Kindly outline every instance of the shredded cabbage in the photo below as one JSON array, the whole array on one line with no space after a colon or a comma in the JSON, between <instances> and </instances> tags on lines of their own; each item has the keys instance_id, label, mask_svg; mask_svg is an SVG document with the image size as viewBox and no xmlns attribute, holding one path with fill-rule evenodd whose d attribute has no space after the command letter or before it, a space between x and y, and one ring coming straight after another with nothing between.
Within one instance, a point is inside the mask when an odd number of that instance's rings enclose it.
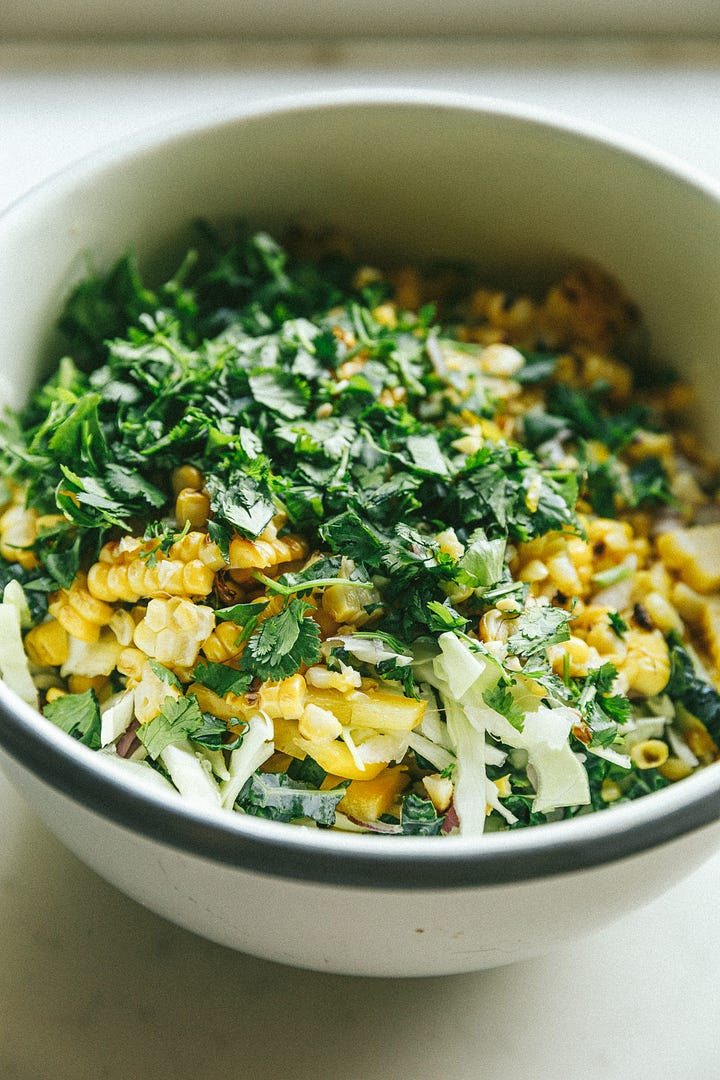
<instances>
[{"instance_id":1,"label":"shredded cabbage","mask_svg":"<svg viewBox=\"0 0 720 1080\"><path fill-rule=\"evenodd\" d=\"M28 660L23 647L21 628L21 612L16 604L4 602L0 605L0 672L5 683L13 691L26 703L36 708L38 707L38 695L30 673Z\"/></svg>"}]
</instances>

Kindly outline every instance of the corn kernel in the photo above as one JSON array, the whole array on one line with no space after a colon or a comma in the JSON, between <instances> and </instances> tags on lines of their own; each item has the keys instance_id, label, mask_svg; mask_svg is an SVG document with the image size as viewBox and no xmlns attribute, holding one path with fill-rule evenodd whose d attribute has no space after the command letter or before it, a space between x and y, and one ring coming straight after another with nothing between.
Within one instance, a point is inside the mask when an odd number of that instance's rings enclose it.
<instances>
[{"instance_id":1,"label":"corn kernel","mask_svg":"<svg viewBox=\"0 0 720 1080\"><path fill-rule=\"evenodd\" d=\"M637 768L643 770L660 767L666 763L669 755L669 749L666 743L658 739L648 739L633 745L630 751L630 757Z\"/></svg>"}]
</instances>

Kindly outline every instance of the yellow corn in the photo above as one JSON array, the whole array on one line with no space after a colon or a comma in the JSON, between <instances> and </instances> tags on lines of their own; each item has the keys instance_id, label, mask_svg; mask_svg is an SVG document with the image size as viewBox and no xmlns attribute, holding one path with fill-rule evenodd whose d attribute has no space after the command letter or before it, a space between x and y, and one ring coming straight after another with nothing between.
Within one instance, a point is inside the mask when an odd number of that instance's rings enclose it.
<instances>
[{"instance_id":1,"label":"yellow corn","mask_svg":"<svg viewBox=\"0 0 720 1080\"><path fill-rule=\"evenodd\" d=\"M53 617L33 628L25 636L24 643L25 649L30 660L41 667L61 666L67 661L69 654L69 638L68 633L64 626Z\"/></svg>"},{"instance_id":2,"label":"yellow corn","mask_svg":"<svg viewBox=\"0 0 720 1080\"><path fill-rule=\"evenodd\" d=\"M178 493L175 505L175 515L178 528L182 528L188 523L193 529L200 529L207 525L210 508L210 497L204 492L186 486Z\"/></svg>"},{"instance_id":3,"label":"yellow corn","mask_svg":"<svg viewBox=\"0 0 720 1080\"><path fill-rule=\"evenodd\" d=\"M190 488L200 491L204 484L204 477L201 471L191 464L183 464L172 471L171 482L173 493L177 496L183 489Z\"/></svg>"},{"instance_id":4,"label":"yellow corn","mask_svg":"<svg viewBox=\"0 0 720 1080\"><path fill-rule=\"evenodd\" d=\"M202 533L192 532L172 545L167 556L151 543L131 537L104 545L97 561L88 572L87 587L92 596L106 602L135 602L140 599L167 596L207 596L212 590L216 571L225 565L219 548Z\"/></svg>"},{"instance_id":5,"label":"yellow corn","mask_svg":"<svg viewBox=\"0 0 720 1080\"><path fill-rule=\"evenodd\" d=\"M643 770L661 767L667 762L669 751L667 744L660 739L648 739L633 745L630 751L630 757L637 768Z\"/></svg>"},{"instance_id":6,"label":"yellow corn","mask_svg":"<svg viewBox=\"0 0 720 1080\"><path fill-rule=\"evenodd\" d=\"M147 659L146 654L139 649L132 647L127 647L122 650L117 662L117 669L119 673L124 675L132 682L139 682L142 676L142 671Z\"/></svg>"},{"instance_id":7,"label":"yellow corn","mask_svg":"<svg viewBox=\"0 0 720 1080\"><path fill-rule=\"evenodd\" d=\"M245 538L236 537L231 541L229 549L229 564L234 572L232 576L238 580L244 580L253 569L264 570L271 570L277 566L298 560L307 558L310 546L302 536L295 534L289 534L282 538L249 540Z\"/></svg>"},{"instance_id":8,"label":"yellow corn","mask_svg":"<svg viewBox=\"0 0 720 1080\"><path fill-rule=\"evenodd\" d=\"M77 694L85 693L88 689L92 689L97 692L101 691L108 683L108 676L100 675L96 676L70 675L68 678L68 689L70 693Z\"/></svg>"},{"instance_id":9,"label":"yellow corn","mask_svg":"<svg viewBox=\"0 0 720 1080\"><path fill-rule=\"evenodd\" d=\"M647 697L655 696L664 690L670 677L670 661L668 647L661 633L657 630L647 631L631 629L626 633L624 641L627 647L627 656L620 670L629 690Z\"/></svg>"},{"instance_id":10,"label":"yellow corn","mask_svg":"<svg viewBox=\"0 0 720 1080\"><path fill-rule=\"evenodd\" d=\"M25 569L34 569L38 564L36 557L30 549L37 539L37 514L33 509L26 509L23 502L12 502L0 517L0 555L9 562L18 563Z\"/></svg>"},{"instance_id":11,"label":"yellow corn","mask_svg":"<svg viewBox=\"0 0 720 1080\"><path fill-rule=\"evenodd\" d=\"M93 596L87 589L85 575L78 575L69 590L61 590L53 595L49 604L49 611L66 630L69 634L82 641L92 644L99 640L101 627L108 625L113 615L113 610L109 605Z\"/></svg>"},{"instance_id":12,"label":"yellow corn","mask_svg":"<svg viewBox=\"0 0 720 1080\"><path fill-rule=\"evenodd\" d=\"M214 626L215 615L212 609L179 597L173 597L167 600L156 598L150 600L145 617L135 628L133 639L135 645L147 655L168 666L191 667L196 662L200 646L208 637Z\"/></svg>"},{"instance_id":13,"label":"yellow corn","mask_svg":"<svg viewBox=\"0 0 720 1080\"><path fill-rule=\"evenodd\" d=\"M301 717L305 706L306 692L306 682L302 675L296 674L278 682L266 682L260 689L257 703L260 709L271 718L297 719Z\"/></svg>"},{"instance_id":14,"label":"yellow corn","mask_svg":"<svg viewBox=\"0 0 720 1080\"><path fill-rule=\"evenodd\" d=\"M335 715L331 711L314 704L310 703L305 706L299 719L299 733L302 738L314 743L324 743L337 739L342 731L342 725Z\"/></svg>"}]
</instances>

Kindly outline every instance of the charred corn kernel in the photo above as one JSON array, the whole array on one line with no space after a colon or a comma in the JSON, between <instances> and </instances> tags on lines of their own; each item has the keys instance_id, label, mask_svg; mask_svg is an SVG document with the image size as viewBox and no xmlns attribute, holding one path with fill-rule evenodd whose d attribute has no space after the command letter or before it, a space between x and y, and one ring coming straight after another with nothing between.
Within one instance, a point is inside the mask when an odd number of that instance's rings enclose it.
<instances>
[{"instance_id":1,"label":"charred corn kernel","mask_svg":"<svg viewBox=\"0 0 720 1080\"><path fill-rule=\"evenodd\" d=\"M92 689L99 693L108 683L108 676L99 675L95 676L87 676L74 674L68 677L68 690L74 694L80 694Z\"/></svg>"},{"instance_id":2,"label":"charred corn kernel","mask_svg":"<svg viewBox=\"0 0 720 1080\"><path fill-rule=\"evenodd\" d=\"M586 641L589 646L595 649L600 656L606 661L611 659L617 668L624 660L627 654L627 646L624 640L616 634L607 618L603 616L586 632Z\"/></svg>"},{"instance_id":3,"label":"charred corn kernel","mask_svg":"<svg viewBox=\"0 0 720 1080\"><path fill-rule=\"evenodd\" d=\"M297 674L280 681L263 684L258 695L258 707L272 719L278 717L286 719L299 719L302 715L305 707L306 689L306 682L302 675Z\"/></svg>"},{"instance_id":4,"label":"charred corn kernel","mask_svg":"<svg viewBox=\"0 0 720 1080\"><path fill-rule=\"evenodd\" d=\"M451 556L456 559L460 559L465 552L465 547L458 538L453 528L449 528L437 534L435 538L439 546L440 551Z\"/></svg>"},{"instance_id":5,"label":"charred corn kernel","mask_svg":"<svg viewBox=\"0 0 720 1080\"><path fill-rule=\"evenodd\" d=\"M427 776L423 777L422 782L429 798L438 813L442 813L447 810L452 801L454 790L454 786L452 780L438 773L434 773Z\"/></svg>"},{"instance_id":6,"label":"charred corn kernel","mask_svg":"<svg viewBox=\"0 0 720 1080\"><path fill-rule=\"evenodd\" d=\"M711 760L718 754L718 748L706 728L698 721L692 718L696 722L684 730L683 736L688 747L695 756L701 760Z\"/></svg>"},{"instance_id":7,"label":"charred corn kernel","mask_svg":"<svg viewBox=\"0 0 720 1080\"><path fill-rule=\"evenodd\" d=\"M611 357L593 352L583 357L582 366L582 378L584 386L591 388L599 383L605 384L608 388L610 400L617 404L626 401L631 393L633 384L632 373L628 365Z\"/></svg>"},{"instance_id":8,"label":"charred corn kernel","mask_svg":"<svg viewBox=\"0 0 720 1080\"><path fill-rule=\"evenodd\" d=\"M628 331L637 323L638 315L633 305L628 302L617 284L602 270L594 266L587 266L572 271L548 291L542 309L543 315L564 341L583 341L599 349L607 347L622 333Z\"/></svg>"},{"instance_id":9,"label":"charred corn kernel","mask_svg":"<svg viewBox=\"0 0 720 1080\"><path fill-rule=\"evenodd\" d=\"M490 608L482 617L479 624L479 637L486 642L498 642L505 643L513 632L513 626L514 620L496 608Z\"/></svg>"},{"instance_id":10,"label":"charred corn kernel","mask_svg":"<svg viewBox=\"0 0 720 1080\"><path fill-rule=\"evenodd\" d=\"M657 539L657 547L661 558L667 568L678 573L683 582L700 593L710 593L720 590L720 524L715 523L674 530L660 535Z\"/></svg>"},{"instance_id":11,"label":"charred corn kernel","mask_svg":"<svg viewBox=\"0 0 720 1080\"><path fill-rule=\"evenodd\" d=\"M397 326L397 312L394 303L385 303L374 308L372 314L377 322L386 327L393 329Z\"/></svg>"},{"instance_id":12,"label":"charred corn kernel","mask_svg":"<svg viewBox=\"0 0 720 1080\"><path fill-rule=\"evenodd\" d=\"M651 592L657 592L667 599L672 601L672 591L674 587L673 579L661 561L656 560L645 569L639 569L632 577L632 602L643 601L647 594Z\"/></svg>"},{"instance_id":13,"label":"charred corn kernel","mask_svg":"<svg viewBox=\"0 0 720 1080\"><path fill-rule=\"evenodd\" d=\"M231 541L229 549L229 566L234 569L270 569L278 565L307 557L309 550L308 542L300 535L289 534L284 537L271 540L252 540L236 537Z\"/></svg>"},{"instance_id":14,"label":"charred corn kernel","mask_svg":"<svg viewBox=\"0 0 720 1080\"><path fill-rule=\"evenodd\" d=\"M666 635L672 631L682 634L684 630L683 623L678 613L670 603L658 592L650 592L644 598L643 603L646 610L655 625Z\"/></svg>"},{"instance_id":15,"label":"charred corn kernel","mask_svg":"<svg viewBox=\"0 0 720 1080\"><path fill-rule=\"evenodd\" d=\"M480 366L482 371L493 376L504 378L512 378L525 364L525 359L522 354L512 346L498 343L490 345L484 349L480 357Z\"/></svg>"},{"instance_id":16,"label":"charred corn kernel","mask_svg":"<svg viewBox=\"0 0 720 1080\"><path fill-rule=\"evenodd\" d=\"M147 655L168 666L191 667L196 661L201 644L206 641L213 629L215 618L214 611L210 608L179 597L167 599L150 599L144 619L134 628L133 643Z\"/></svg>"},{"instance_id":17,"label":"charred corn kernel","mask_svg":"<svg viewBox=\"0 0 720 1080\"><path fill-rule=\"evenodd\" d=\"M658 771L663 777L669 781L674 782L687 777L692 774L693 768L690 764L677 757L668 757L667 761L658 767Z\"/></svg>"},{"instance_id":18,"label":"charred corn kernel","mask_svg":"<svg viewBox=\"0 0 720 1080\"><path fill-rule=\"evenodd\" d=\"M624 452L633 461L640 461L650 458L660 459L665 467L674 470L674 461L672 437L667 433L652 432L640 428L635 434Z\"/></svg>"},{"instance_id":19,"label":"charred corn kernel","mask_svg":"<svg viewBox=\"0 0 720 1080\"><path fill-rule=\"evenodd\" d=\"M579 637L571 636L568 641L556 646L557 652L553 661L553 670L558 674L564 674L566 664L569 664L569 674L572 678L587 676L588 668L591 657L591 650L588 644Z\"/></svg>"},{"instance_id":20,"label":"charred corn kernel","mask_svg":"<svg viewBox=\"0 0 720 1080\"><path fill-rule=\"evenodd\" d=\"M277 539L279 534L287 523L287 513L284 511L277 511L259 535L257 539L264 541L273 541Z\"/></svg>"},{"instance_id":21,"label":"charred corn kernel","mask_svg":"<svg viewBox=\"0 0 720 1080\"><path fill-rule=\"evenodd\" d=\"M580 596L584 592L583 584L568 552L561 552L547 559L547 571L549 578L560 592L568 596Z\"/></svg>"},{"instance_id":22,"label":"charred corn kernel","mask_svg":"<svg viewBox=\"0 0 720 1080\"><path fill-rule=\"evenodd\" d=\"M333 689L345 694L361 687L361 677L359 672L348 666L342 665L341 671L330 671L327 667L315 666L308 669L305 674L306 685L323 689Z\"/></svg>"},{"instance_id":23,"label":"charred corn kernel","mask_svg":"<svg viewBox=\"0 0 720 1080\"><path fill-rule=\"evenodd\" d=\"M660 767L666 763L669 755L669 749L666 743L658 739L647 739L633 745L630 750L630 757L637 768L643 770Z\"/></svg>"},{"instance_id":24,"label":"charred corn kernel","mask_svg":"<svg viewBox=\"0 0 720 1080\"><path fill-rule=\"evenodd\" d=\"M168 552L169 559L178 560L187 564L197 560L213 571L221 570L226 564L218 545L205 533L197 531L190 531L183 537L173 543Z\"/></svg>"},{"instance_id":25,"label":"charred corn kernel","mask_svg":"<svg viewBox=\"0 0 720 1080\"><path fill-rule=\"evenodd\" d=\"M142 675L142 670L147 660L146 656L141 650L131 647L127 647L122 650L117 662L117 669L119 673L124 675L133 682L139 681Z\"/></svg>"},{"instance_id":26,"label":"charred corn kernel","mask_svg":"<svg viewBox=\"0 0 720 1080\"><path fill-rule=\"evenodd\" d=\"M186 562L158 557L155 565L147 565L145 561L138 558L126 564L111 565L101 560L92 565L88 573L87 586L92 596L106 602L124 601L133 602L145 597L150 598L166 595L177 596L207 596L213 588L215 574L212 568L197 558Z\"/></svg>"},{"instance_id":27,"label":"charred corn kernel","mask_svg":"<svg viewBox=\"0 0 720 1080\"><path fill-rule=\"evenodd\" d=\"M64 626L53 617L33 628L25 636L24 643L25 649L30 660L41 667L60 666L67 661L69 654L69 638L68 633Z\"/></svg>"},{"instance_id":28,"label":"charred corn kernel","mask_svg":"<svg viewBox=\"0 0 720 1080\"><path fill-rule=\"evenodd\" d=\"M191 464L184 464L173 470L171 478L171 482L173 493L177 496L184 489L190 488L196 490L202 489L204 482L204 477L201 471Z\"/></svg>"},{"instance_id":29,"label":"charred corn kernel","mask_svg":"<svg viewBox=\"0 0 720 1080\"><path fill-rule=\"evenodd\" d=\"M663 392L662 401L665 408L669 413L681 412L691 407L696 399L695 389L686 383L680 382L675 382Z\"/></svg>"},{"instance_id":30,"label":"charred corn kernel","mask_svg":"<svg viewBox=\"0 0 720 1080\"><path fill-rule=\"evenodd\" d=\"M519 574L519 580L529 583L545 581L549 575L548 567L539 559L531 559L522 569Z\"/></svg>"},{"instance_id":31,"label":"charred corn kernel","mask_svg":"<svg viewBox=\"0 0 720 1080\"><path fill-rule=\"evenodd\" d=\"M141 724L149 723L162 709L167 698L179 699L182 695L181 691L175 686L158 677L147 662L146 660L142 668L141 677L134 690L134 705L135 715Z\"/></svg>"},{"instance_id":32,"label":"charred corn kernel","mask_svg":"<svg viewBox=\"0 0 720 1080\"><path fill-rule=\"evenodd\" d=\"M627 655L621 671L629 691L634 691L646 697L652 697L664 691L670 676L670 661L668 647L660 631L656 630L648 631L629 629L624 638L627 649Z\"/></svg>"},{"instance_id":33,"label":"charred corn kernel","mask_svg":"<svg viewBox=\"0 0 720 1080\"><path fill-rule=\"evenodd\" d=\"M699 623L703 618L708 598L690 587L680 580L672 587L671 601L684 621L690 624Z\"/></svg>"},{"instance_id":34,"label":"charred corn kernel","mask_svg":"<svg viewBox=\"0 0 720 1080\"><path fill-rule=\"evenodd\" d=\"M243 644L239 642L241 632L240 627L231 622L222 622L217 625L213 631L203 643L201 649L206 658L212 662L223 663L237 656L242 652Z\"/></svg>"},{"instance_id":35,"label":"charred corn kernel","mask_svg":"<svg viewBox=\"0 0 720 1080\"><path fill-rule=\"evenodd\" d=\"M602 800L606 803L610 803L615 801L622 797L622 790L614 780L604 779L601 785L600 794Z\"/></svg>"},{"instance_id":36,"label":"charred corn kernel","mask_svg":"<svg viewBox=\"0 0 720 1080\"><path fill-rule=\"evenodd\" d=\"M299 734L305 739L311 742L322 743L337 739L342 731L342 726L336 716L330 711L311 703L304 706L298 724Z\"/></svg>"},{"instance_id":37,"label":"charred corn kernel","mask_svg":"<svg viewBox=\"0 0 720 1080\"><path fill-rule=\"evenodd\" d=\"M52 686L48 688L46 695L46 702L50 703L58 699L67 695L67 691L58 687Z\"/></svg>"},{"instance_id":38,"label":"charred corn kernel","mask_svg":"<svg viewBox=\"0 0 720 1080\"><path fill-rule=\"evenodd\" d=\"M339 625L347 624L359 627L368 622L371 616L365 609L369 606L378 604L380 600L380 594L374 589L359 588L351 585L332 585L324 589L321 602L322 609Z\"/></svg>"},{"instance_id":39,"label":"charred corn kernel","mask_svg":"<svg viewBox=\"0 0 720 1080\"><path fill-rule=\"evenodd\" d=\"M203 528L207 524L210 508L210 497L204 492L189 487L185 487L178 493L175 505L175 516L178 527L182 528L188 523L192 528L197 529Z\"/></svg>"},{"instance_id":40,"label":"charred corn kernel","mask_svg":"<svg viewBox=\"0 0 720 1080\"><path fill-rule=\"evenodd\" d=\"M108 625L121 645L128 646L132 643L136 622L130 612L124 609L116 609L113 613L109 621Z\"/></svg>"},{"instance_id":41,"label":"charred corn kernel","mask_svg":"<svg viewBox=\"0 0 720 1080\"><path fill-rule=\"evenodd\" d=\"M37 515L34 510L26 508L23 503L12 503L0 517L0 555L10 563L19 563L25 570L34 569L38 564L36 557L30 549L37 539Z\"/></svg>"},{"instance_id":42,"label":"charred corn kernel","mask_svg":"<svg viewBox=\"0 0 720 1080\"><path fill-rule=\"evenodd\" d=\"M345 795L338 805L338 809L343 813L360 821L377 821L382 815L390 812L408 786L409 778L404 768L397 766L385 768L374 780L353 780L348 787Z\"/></svg>"},{"instance_id":43,"label":"charred corn kernel","mask_svg":"<svg viewBox=\"0 0 720 1080\"><path fill-rule=\"evenodd\" d=\"M89 644L94 644L99 640L101 627L96 623L87 619L68 602L66 593L55 594L55 598L48 604L48 610L66 630L71 636Z\"/></svg>"},{"instance_id":44,"label":"charred corn kernel","mask_svg":"<svg viewBox=\"0 0 720 1080\"><path fill-rule=\"evenodd\" d=\"M86 620L99 626L108 626L115 610L108 604L94 597L87 589L85 576L79 574L67 592L67 602Z\"/></svg>"}]
</instances>

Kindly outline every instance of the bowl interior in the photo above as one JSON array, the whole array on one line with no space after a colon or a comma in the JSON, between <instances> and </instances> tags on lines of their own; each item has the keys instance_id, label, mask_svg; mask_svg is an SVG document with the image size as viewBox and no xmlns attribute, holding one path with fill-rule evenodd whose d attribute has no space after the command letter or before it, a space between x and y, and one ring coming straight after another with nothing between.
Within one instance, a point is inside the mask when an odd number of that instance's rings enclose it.
<instances>
[{"instance_id":1,"label":"bowl interior","mask_svg":"<svg viewBox=\"0 0 720 1080\"><path fill-rule=\"evenodd\" d=\"M369 256L471 259L487 269L488 279L524 288L551 281L556 273L583 258L598 262L620 279L645 314L657 355L685 374L698 388L697 425L702 434L717 445L715 418L720 407L717 355L720 334L720 196L710 181L695 181L682 170L608 139L536 117L531 111L460 99L393 95L375 99L340 95L334 100L271 105L242 115L200 120L138 138L77 165L22 200L0 220L0 356L0 403L17 406L24 401L54 343L54 325L70 286L87 272L88 258L101 269L132 247L148 271L170 268L194 218L240 218L272 231L297 220L332 224L347 232ZM534 840L513 834L515 848L533 846ZM651 812L630 807L638 823ZM683 797L663 792L668 808Z\"/></svg>"},{"instance_id":2,"label":"bowl interior","mask_svg":"<svg viewBox=\"0 0 720 1080\"><path fill-rule=\"evenodd\" d=\"M46 353L53 323L70 283L86 272L88 256L100 268L133 246L145 267L164 264L193 219L240 217L273 231L297 220L336 225L358 240L369 256L471 258L487 268L488 279L530 288L581 258L596 260L620 279L645 314L657 354L687 373L699 388L698 425L711 438L720 397L714 367L720 333L720 207L717 196L649 157L637 156L614 144L510 109L439 100L385 100L346 100L270 108L258 114L187 124L184 129L146 136L71 170L15 208L2 225L3 260L0 269L2 376L0 397L15 404L24 399L34 379L36 359Z\"/></svg>"}]
</instances>

